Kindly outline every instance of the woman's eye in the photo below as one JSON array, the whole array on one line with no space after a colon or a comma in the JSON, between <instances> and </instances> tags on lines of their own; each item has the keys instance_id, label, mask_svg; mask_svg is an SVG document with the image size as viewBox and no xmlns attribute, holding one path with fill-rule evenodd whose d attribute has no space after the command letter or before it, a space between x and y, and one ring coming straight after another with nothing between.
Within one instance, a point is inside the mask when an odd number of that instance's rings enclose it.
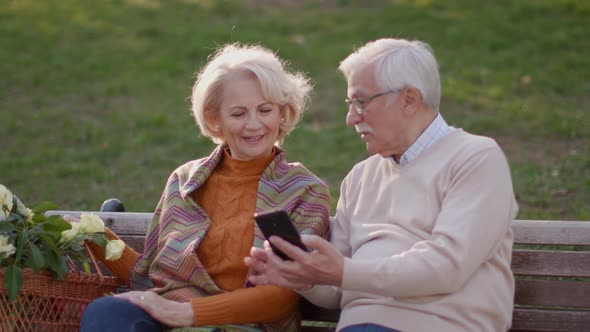
<instances>
[{"instance_id":1,"label":"woman's eye","mask_svg":"<svg viewBox=\"0 0 590 332\"><path fill-rule=\"evenodd\" d=\"M233 112L232 117L237 118L244 116L246 114L243 112L237 112L239 113L234 113Z\"/></svg>"}]
</instances>

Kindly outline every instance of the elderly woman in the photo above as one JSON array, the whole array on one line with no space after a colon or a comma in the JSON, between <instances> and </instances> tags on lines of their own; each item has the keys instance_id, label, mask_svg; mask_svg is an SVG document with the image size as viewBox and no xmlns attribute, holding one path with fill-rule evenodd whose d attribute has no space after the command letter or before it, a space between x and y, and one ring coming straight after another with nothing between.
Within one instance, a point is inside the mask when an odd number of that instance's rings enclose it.
<instances>
[{"instance_id":1,"label":"elderly woman","mask_svg":"<svg viewBox=\"0 0 590 332\"><path fill-rule=\"evenodd\" d=\"M202 134L219 144L208 157L191 161L179 167L170 175L148 231L143 255L126 246L122 257L115 261L101 261L134 291L98 299L90 304L83 314L80 331L160 331L172 327L190 327L187 331L277 331L296 330L298 296L294 291L274 286L251 286L246 279L248 270L243 261L252 246L263 247L264 237L252 219L255 213L281 209L287 212L300 233L328 235L330 199L327 185L299 163L287 163L284 152L279 146L301 117L310 87L304 75L288 73L283 62L272 52L262 47L231 44L220 49L199 73L192 94L192 111ZM102 258L104 254L101 248L93 246L95 253ZM117 237L109 231L109 238Z\"/></svg>"}]
</instances>

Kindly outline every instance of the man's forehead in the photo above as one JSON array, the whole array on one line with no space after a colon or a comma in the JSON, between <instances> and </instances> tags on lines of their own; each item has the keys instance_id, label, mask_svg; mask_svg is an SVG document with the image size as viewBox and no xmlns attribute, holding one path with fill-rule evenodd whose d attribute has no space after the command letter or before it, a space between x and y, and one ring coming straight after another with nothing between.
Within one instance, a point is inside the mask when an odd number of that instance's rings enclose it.
<instances>
[{"instance_id":1,"label":"man's forehead","mask_svg":"<svg viewBox=\"0 0 590 332\"><path fill-rule=\"evenodd\" d=\"M348 92L350 96L358 94L359 95L365 94L374 90L378 88L375 78L374 70L374 66L370 65L364 65L352 71L348 77L347 86L348 84Z\"/></svg>"}]
</instances>

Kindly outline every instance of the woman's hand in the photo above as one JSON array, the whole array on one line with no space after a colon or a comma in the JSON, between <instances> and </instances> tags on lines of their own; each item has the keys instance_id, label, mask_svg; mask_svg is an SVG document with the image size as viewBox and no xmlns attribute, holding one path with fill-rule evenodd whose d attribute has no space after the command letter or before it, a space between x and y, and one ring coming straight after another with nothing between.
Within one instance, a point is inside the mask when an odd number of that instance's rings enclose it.
<instances>
[{"instance_id":1,"label":"woman's hand","mask_svg":"<svg viewBox=\"0 0 590 332\"><path fill-rule=\"evenodd\" d=\"M136 305L149 313L151 317L163 324L170 327L188 327L194 325L194 314L190 303L182 303L165 299L165 298L151 291L131 291L129 292L113 295L116 297L125 299Z\"/></svg>"},{"instance_id":2,"label":"woman's hand","mask_svg":"<svg viewBox=\"0 0 590 332\"><path fill-rule=\"evenodd\" d=\"M281 274L280 269L277 264L272 263L277 259L282 262L282 259L277 256L272 251L268 252L264 249L253 247L251 247L250 257L245 257L244 262L249 268L249 272L247 278L250 282L256 285L266 285L268 284L298 290L303 290L311 288L313 285L297 283L293 283L284 278ZM265 241L265 245L269 244Z\"/></svg>"},{"instance_id":3,"label":"woman's hand","mask_svg":"<svg viewBox=\"0 0 590 332\"><path fill-rule=\"evenodd\" d=\"M274 235L268 240L294 260L283 260L274 253L267 240L264 250L257 248L252 248L250 257L245 258L245 263L250 269L248 280L255 284L272 284L283 287L287 287L302 291L308 289L315 284L336 285L341 287L344 262L344 258L340 252L326 240L314 235L302 235L302 242L313 251L306 252Z\"/></svg>"}]
</instances>

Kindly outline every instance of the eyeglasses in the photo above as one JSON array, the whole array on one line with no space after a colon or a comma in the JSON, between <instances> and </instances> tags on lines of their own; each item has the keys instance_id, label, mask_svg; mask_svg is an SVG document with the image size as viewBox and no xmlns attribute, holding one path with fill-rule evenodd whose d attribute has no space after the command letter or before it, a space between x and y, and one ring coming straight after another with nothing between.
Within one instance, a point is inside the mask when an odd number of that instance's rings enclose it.
<instances>
[{"instance_id":1,"label":"eyeglasses","mask_svg":"<svg viewBox=\"0 0 590 332\"><path fill-rule=\"evenodd\" d=\"M364 111L364 106L373 100L379 97L390 93L394 93L398 92L403 89L396 89L394 90L390 90L370 96L366 97L358 98L346 98L345 101L349 106L353 105L355 109L357 113L357 114L362 115Z\"/></svg>"}]
</instances>

